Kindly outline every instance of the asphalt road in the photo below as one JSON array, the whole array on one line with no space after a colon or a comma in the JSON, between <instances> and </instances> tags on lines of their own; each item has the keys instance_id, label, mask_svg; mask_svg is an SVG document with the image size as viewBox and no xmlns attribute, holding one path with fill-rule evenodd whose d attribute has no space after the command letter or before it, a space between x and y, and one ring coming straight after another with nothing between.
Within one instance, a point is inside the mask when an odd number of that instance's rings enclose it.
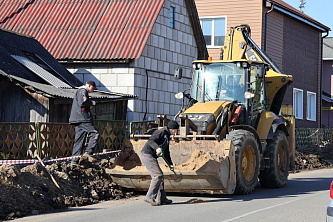
<instances>
[{"instance_id":1,"label":"asphalt road","mask_svg":"<svg viewBox=\"0 0 333 222\"><path fill-rule=\"evenodd\" d=\"M68 209L68 210L17 219L14 221L35 222L40 222L44 221L53 222L91 222L114 221L128 222L153 221L166 222L170 221L175 222L189 221L193 222L220 221L239 221L254 222L267 221L271 222L280 221L309 221L313 222L325 221L326 217L326 209L329 199L329 186L333 178L333 169L323 169L325 170L306 171L294 174L290 174L286 187L281 189L264 189L258 184L253 194L243 196L227 195L199 195L173 194L167 196L175 202L170 205L157 206L153 207L143 201L143 195L126 200L108 201L93 205L82 207Z\"/></svg>"}]
</instances>

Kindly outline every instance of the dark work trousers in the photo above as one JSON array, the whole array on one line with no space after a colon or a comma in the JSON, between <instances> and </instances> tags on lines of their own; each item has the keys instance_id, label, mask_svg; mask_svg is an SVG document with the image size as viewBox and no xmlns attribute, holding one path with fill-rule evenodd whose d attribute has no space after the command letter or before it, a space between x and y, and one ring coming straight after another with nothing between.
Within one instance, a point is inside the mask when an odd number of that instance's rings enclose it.
<instances>
[{"instance_id":1,"label":"dark work trousers","mask_svg":"<svg viewBox=\"0 0 333 222\"><path fill-rule=\"evenodd\" d=\"M141 159L143 163L147 169L151 177L151 181L149 189L146 195L146 198L152 199L159 203L163 202L166 198L166 194L164 188L164 180L163 173L160 167L159 167L157 159L155 159L151 154L147 154L142 152L140 154Z\"/></svg>"},{"instance_id":2,"label":"dark work trousers","mask_svg":"<svg viewBox=\"0 0 333 222\"><path fill-rule=\"evenodd\" d=\"M83 155L82 154L87 136L88 134L88 141L89 139L88 145L85 152L91 154L93 153L99 137L99 134L93 123L87 122L89 123L82 123L78 125L75 126L75 140L72 155L73 156ZM77 162L78 159L73 160Z\"/></svg>"}]
</instances>

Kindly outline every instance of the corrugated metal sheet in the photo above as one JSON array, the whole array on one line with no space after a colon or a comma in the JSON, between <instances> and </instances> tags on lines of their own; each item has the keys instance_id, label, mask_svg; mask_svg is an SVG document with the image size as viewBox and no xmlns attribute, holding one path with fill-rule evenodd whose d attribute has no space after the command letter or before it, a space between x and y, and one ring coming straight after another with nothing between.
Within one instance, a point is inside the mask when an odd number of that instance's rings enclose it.
<instances>
[{"instance_id":1,"label":"corrugated metal sheet","mask_svg":"<svg viewBox=\"0 0 333 222\"><path fill-rule=\"evenodd\" d=\"M89 60L94 59L98 60L105 59L131 59L140 57L157 17L163 5L164 0L39 0L29 4L29 0L0 0L0 27L6 29L34 37L57 59Z\"/></svg>"},{"instance_id":2,"label":"corrugated metal sheet","mask_svg":"<svg viewBox=\"0 0 333 222\"><path fill-rule=\"evenodd\" d=\"M1 54L0 71L1 73L1 70L7 74L13 76L17 76L29 80L37 82L46 82L39 75L30 70L25 66L13 57L12 55L19 56L28 59L33 62L59 79L72 87L81 86L82 82L79 80L54 58L38 41L32 38L22 35L18 35L12 32L5 31L0 28L0 50Z\"/></svg>"},{"instance_id":3,"label":"corrugated metal sheet","mask_svg":"<svg viewBox=\"0 0 333 222\"><path fill-rule=\"evenodd\" d=\"M13 58L15 59L27 68L36 74L50 84L56 87L57 88L72 88L72 87L59 79L52 74L47 71L33 62L26 58L21 56L12 55Z\"/></svg>"},{"instance_id":4,"label":"corrugated metal sheet","mask_svg":"<svg viewBox=\"0 0 333 222\"><path fill-rule=\"evenodd\" d=\"M45 96L49 98L58 98L73 99L77 89L72 88L66 89L61 89L50 85L44 84L39 83L27 80L26 79L14 76L11 76L11 81L15 81L19 82L21 86L22 86ZM89 93L89 96L94 99L110 99L114 101L117 100L124 100L135 99L138 97L135 95L125 94L112 92L98 91L94 91L93 93ZM0 76L5 74L0 72Z\"/></svg>"}]
</instances>

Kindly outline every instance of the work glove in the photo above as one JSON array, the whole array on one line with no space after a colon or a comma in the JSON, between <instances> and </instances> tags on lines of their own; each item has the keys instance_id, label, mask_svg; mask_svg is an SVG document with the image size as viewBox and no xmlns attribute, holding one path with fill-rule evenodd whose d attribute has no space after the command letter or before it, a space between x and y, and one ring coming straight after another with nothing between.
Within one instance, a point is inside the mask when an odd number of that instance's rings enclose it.
<instances>
[{"instance_id":1,"label":"work glove","mask_svg":"<svg viewBox=\"0 0 333 222\"><path fill-rule=\"evenodd\" d=\"M164 155L163 150L161 148L157 148L156 151L156 155L159 157L163 157Z\"/></svg>"},{"instance_id":2,"label":"work glove","mask_svg":"<svg viewBox=\"0 0 333 222\"><path fill-rule=\"evenodd\" d=\"M92 105L95 106L96 105L96 101L92 101Z\"/></svg>"},{"instance_id":3,"label":"work glove","mask_svg":"<svg viewBox=\"0 0 333 222\"><path fill-rule=\"evenodd\" d=\"M174 166L172 165L170 165L169 168L171 171L174 171Z\"/></svg>"}]
</instances>

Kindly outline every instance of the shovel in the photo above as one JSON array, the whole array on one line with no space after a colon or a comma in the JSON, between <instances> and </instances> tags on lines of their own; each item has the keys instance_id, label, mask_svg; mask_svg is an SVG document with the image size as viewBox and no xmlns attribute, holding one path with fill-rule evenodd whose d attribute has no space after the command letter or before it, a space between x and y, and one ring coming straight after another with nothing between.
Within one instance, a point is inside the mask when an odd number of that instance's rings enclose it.
<instances>
[{"instance_id":1,"label":"shovel","mask_svg":"<svg viewBox=\"0 0 333 222\"><path fill-rule=\"evenodd\" d=\"M173 170L171 166L165 158L164 155L161 155L161 156L167 164L170 170L175 174L176 178L174 181L176 182L180 182L182 179L182 174L180 173L179 175Z\"/></svg>"}]
</instances>

